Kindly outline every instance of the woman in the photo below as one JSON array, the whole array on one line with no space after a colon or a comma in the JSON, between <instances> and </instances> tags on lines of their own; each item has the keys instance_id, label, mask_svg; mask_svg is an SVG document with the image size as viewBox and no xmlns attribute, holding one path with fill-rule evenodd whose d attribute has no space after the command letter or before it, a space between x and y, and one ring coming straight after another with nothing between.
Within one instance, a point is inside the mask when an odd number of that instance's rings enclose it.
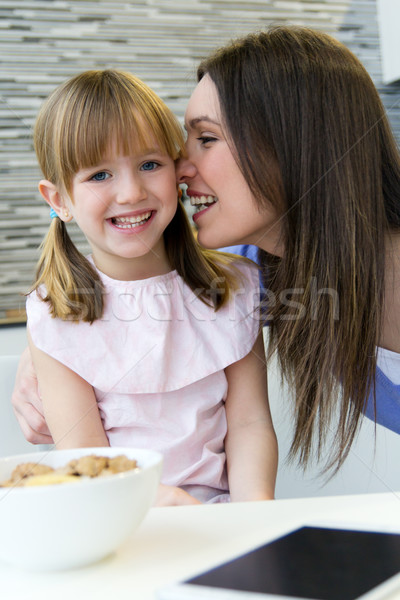
<instances>
[{"instance_id":1,"label":"woman","mask_svg":"<svg viewBox=\"0 0 400 600\"><path fill-rule=\"evenodd\" d=\"M377 92L365 69L349 50L327 35L303 28L279 27L257 34L252 34L221 49L201 63L198 72L199 82L187 107L186 118L188 157L178 165L178 180L188 186L187 193L198 210L194 216L200 243L212 249L233 244L254 244L260 248L259 259L263 267L270 335L269 353L276 350L282 370L295 391L295 429L291 453L305 466L314 453L328 467L339 468L348 452L364 412L400 433L400 386L395 373L400 371L400 218L400 157ZM17 389L14 398L15 410L26 415L18 417L27 436L26 417L33 425L38 417L29 415ZM337 413L335 444L326 455L323 441Z\"/></svg>"}]
</instances>

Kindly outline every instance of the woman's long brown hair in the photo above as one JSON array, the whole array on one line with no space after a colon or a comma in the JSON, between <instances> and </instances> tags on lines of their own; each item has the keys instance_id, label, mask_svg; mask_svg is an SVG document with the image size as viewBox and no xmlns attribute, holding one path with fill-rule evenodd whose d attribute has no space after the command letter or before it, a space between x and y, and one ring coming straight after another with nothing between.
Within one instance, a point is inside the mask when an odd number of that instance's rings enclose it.
<instances>
[{"instance_id":1,"label":"woman's long brown hair","mask_svg":"<svg viewBox=\"0 0 400 600\"><path fill-rule=\"evenodd\" d=\"M325 450L325 468L335 471L347 457L370 392L375 396L376 347L380 339L384 300L385 238L389 232L400 228L400 165L399 154L378 94L368 74L357 58L344 46L329 36L305 28L275 27L267 31L249 35L219 50L200 65L198 79L208 73L217 88L224 123L234 154L260 209L273 205L281 214L283 258L264 254L265 284L274 300L269 307L270 355L276 350L283 374L295 390L295 428L291 452L304 467L313 458L321 459ZM327 431L334 428L334 443L331 448L324 448Z\"/></svg>"},{"instance_id":2,"label":"woman's long brown hair","mask_svg":"<svg viewBox=\"0 0 400 600\"><path fill-rule=\"evenodd\" d=\"M82 168L98 164L113 143L125 154L149 147L157 141L161 150L176 161L184 152L184 141L181 127L172 113L160 98L143 82L129 73L110 69L87 71L72 78L57 88L44 103L38 115L34 132L34 143L38 161L45 178L53 183L61 194L70 195L74 174ZM44 283L43 300L49 303L52 316L61 318L91 322L101 317L103 310L103 289L99 275L90 263L76 248L69 236L64 222L55 217L50 225L48 233L42 244L42 250L33 287L40 294ZM176 269L190 288L196 292L202 301L218 310L227 300L231 290L239 286L240 272L233 263L237 258L201 248L195 239L182 202L178 200L177 212L164 233L166 251L172 269Z\"/></svg>"}]
</instances>

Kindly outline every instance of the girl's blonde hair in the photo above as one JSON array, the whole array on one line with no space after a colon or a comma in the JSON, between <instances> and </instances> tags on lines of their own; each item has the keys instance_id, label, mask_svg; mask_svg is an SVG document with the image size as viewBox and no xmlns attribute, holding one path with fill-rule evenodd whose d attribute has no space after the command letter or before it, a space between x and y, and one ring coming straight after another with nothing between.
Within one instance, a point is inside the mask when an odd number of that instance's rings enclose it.
<instances>
[{"instance_id":1,"label":"girl's blonde hair","mask_svg":"<svg viewBox=\"0 0 400 600\"><path fill-rule=\"evenodd\" d=\"M124 156L153 145L155 139L161 150L176 161L184 152L184 139L180 125L165 103L143 82L129 73L117 70L94 70L81 73L58 87L46 100L38 115L34 131L34 145L40 167L45 178L55 185L60 193L70 195L74 175L79 170L99 163L114 142ZM52 317L91 322L101 317L103 310L103 289L99 275L89 262L77 249L70 238L64 222L54 217L41 247L42 251L37 267L36 278L33 289L45 286L46 294L41 298L50 304ZM201 248L195 239L182 202L178 200L177 212L164 233L166 250L172 269L176 269L190 287L198 293L201 300L218 310L229 298L229 291L237 286L238 271L233 267L231 257Z\"/></svg>"}]
</instances>

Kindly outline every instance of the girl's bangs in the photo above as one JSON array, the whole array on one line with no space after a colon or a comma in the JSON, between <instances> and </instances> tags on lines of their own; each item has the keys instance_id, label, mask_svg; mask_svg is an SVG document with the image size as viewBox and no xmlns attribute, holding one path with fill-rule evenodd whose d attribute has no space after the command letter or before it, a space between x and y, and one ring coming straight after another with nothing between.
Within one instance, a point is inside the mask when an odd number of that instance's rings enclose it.
<instances>
[{"instance_id":1,"label":"girl's bangs","mask_svg":"<svg viewBox=\"0 0 400 600\"><path fill-rule=\"evenodd\" d=\"M79 122L75 127L76 135L71 139L72 143L68 151L70 163L74 171L97 164L111 151L120 152L124 155L144 153L150 149L157 147L164 153L169 155L175 160L181 151L182 144L179 124L169 123L165 114L165 122L148 107L134 106L131 101L129 106L125 103L119 106L107 104L87 114L83 112L78 116Z\"/></svg>"},{"instance_id":2,"label":"girl's bangs","mask_svg":"<svg viewBox=\"0 0 400 600\"><path fill-rule=\"evenodd\" d=\"M61 167L67 189L69 189L74 174L81 169L93 166L100 163L109 153L120 152L124 155L144 153L150 149L158 148L174 160L180 156L184 147L184 140L181 127L171 111L155 93L141 82L127 76L123 81L109 83L104 78L96 89L92 87L74 103L69 103L63 121L60 158L62 156L63 163Z\"/></svg>"}]
</instances>

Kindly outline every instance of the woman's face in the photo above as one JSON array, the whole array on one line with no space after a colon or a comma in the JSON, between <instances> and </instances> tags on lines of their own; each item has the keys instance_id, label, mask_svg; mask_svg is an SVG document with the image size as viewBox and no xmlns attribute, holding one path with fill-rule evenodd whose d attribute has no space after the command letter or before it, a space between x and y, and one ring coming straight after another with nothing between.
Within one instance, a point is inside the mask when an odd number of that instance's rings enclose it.
<instances>
[{"instance_id":1,"label":"woman's face","mask_svg":"<svg viewBox=\"0 0 400 600\"><path fill-rule=\"evenodd\" d=\"M280 254L279 240L280 230L279 216L272 206L266 209L258 206L237 164L223 131L220 107L216 86L207 74L197 85L189 102L185 116L185 125L187 132L187 159L180 160L177 166L178 183L187 183L187 194L196 209L193 219L198 229L198 240L204 247L217 248L238 244L254 244L274 254Z\"/></svg>"}]
</instances>

